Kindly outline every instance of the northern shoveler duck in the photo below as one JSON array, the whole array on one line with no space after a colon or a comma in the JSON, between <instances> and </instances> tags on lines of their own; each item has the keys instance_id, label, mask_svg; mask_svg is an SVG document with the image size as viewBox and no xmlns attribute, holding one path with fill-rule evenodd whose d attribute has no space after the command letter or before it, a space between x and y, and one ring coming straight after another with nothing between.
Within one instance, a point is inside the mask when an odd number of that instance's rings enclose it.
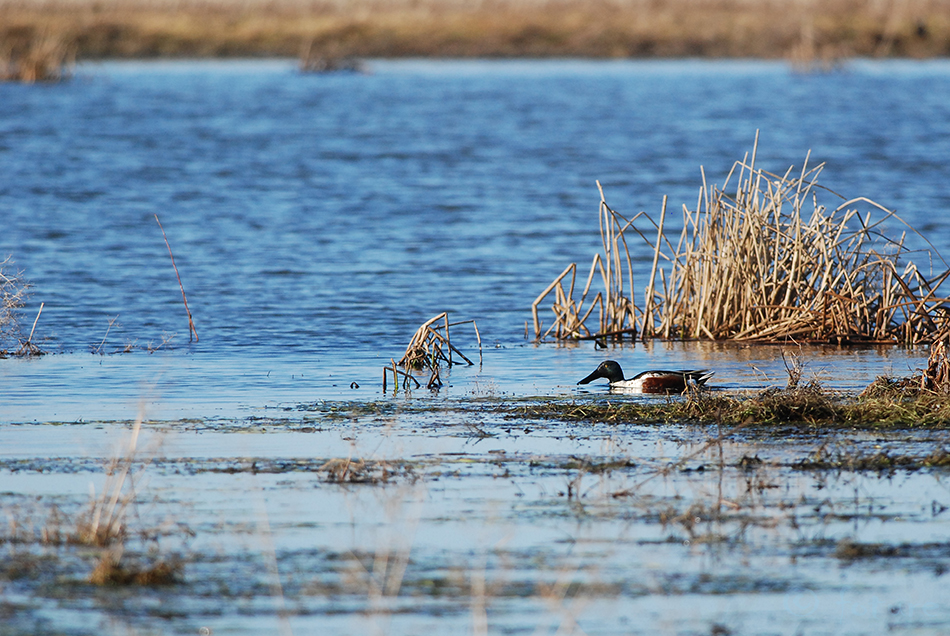
<instances>
[{"instance_id":1,"label":"northern shoveler duck","mask_svg":"<svg viewBox=\"0 0 950 636\"><path fill-rule=\"evenodd\" d=\"M578 382L578 384L587 384L596 379L601 378L607 379L611 389L619 389L647 393L663 393L682 392L686 390L687 386L693 383L697 386L702 386L715 373L707 370L679 370L675 371L661 370L655 370L645 371L629 379L624 379L624 375L620 365L616 361L608 360L601 363L594 372Z\"/></svg>"}]
</instances>

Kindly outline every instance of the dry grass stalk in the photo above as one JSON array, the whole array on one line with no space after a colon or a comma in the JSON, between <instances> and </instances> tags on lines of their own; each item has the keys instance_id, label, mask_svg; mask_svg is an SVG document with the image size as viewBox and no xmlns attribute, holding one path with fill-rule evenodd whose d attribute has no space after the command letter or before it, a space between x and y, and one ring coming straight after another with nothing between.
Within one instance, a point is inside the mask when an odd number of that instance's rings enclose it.
<instances>
[{"instance_id":1,"label":"dry grass stalk","mask_svg":"<svg viewBox=\"0 0 950 636\"><path fill-rule=\"evenodd\" d=\"M141 414L135 421L127 448L121 457L113 459L108 469L106 483L102 493L92 499L88 511L79 518L72 541L79 544L107 547L120 543L127 536L126 517L128 508L135 498L133 466L137 460L137 444L142 422Z\"/></svg>"},{"instance_id":2,"label":"dry grass stalk","mask_svg":"<svg viewBox=\"0 0 950 636\"><path fill-rule=\"evenodd\" d=\"M800 73L821 72L830 72L840 67L843 59L848 57L850 52L841 42L833 42L827 41L827 36L823 37L819 35L815 26L815 17L813 13L802 16L799 40L793 44L787 52L786 57L795 71Z\"/></svg>"},{"instance_id":3,"label":"dry grass stalk","mask_svg":"<svg viewBox=\"0 0 950 636\"><path fill-rule=\"evenodd\" d=\"M198 336L193 322L192 315L188 307L187 300L176 264L166 235L158 217L157 214L154 215L162 233L167 248L179 283L189 323L189 340L190 342L193 336L195 342L198 342Z\"/></svg>"},{"instance_id":4,"label":"dry grass stalk","mask_svg":"<svg viewBox=\"0 0 950 636\"><path fill-rule=\"evenodd\" d=\"M140 413L134 423L128 444L121 456L113 460L108 471L106 484L101 494L93 498L86 513L79 517L71 542L103 548L96 565L89 577L90 582L97 585L166 585L176 583L179 579L184 565L176 558L168 560L151 553L148 558L123 558L125 553L125 542L129 535L128 520L129 510L136 497L133 468L138 461L138 440L144 415ZM151 535L158 536L161 531L139 532L141 539Z\"/></svg>"},{"instance_id":5,"label":"dry grass stalk","mask_svg":"<svg viewBox=\"0 0 950 636\"><path fill-rule=\"evenodd\" d=\"M314 46L314 38L310 37L301 51L298 67L302 73L330 73L339 72L362 73L366 71L362 61L347 55L341 55L335 46L331 45L320 48Z\"/></svg>"},{"instance_id":6,"label":"dry grass stalk","mask_svg":"<svg viewBox=\"0 0 950 636\"><path fill-rule=\"evenodd\" d=\"M418 381L410 374L411 370L429 369L431 373L427 388L437 388L443 385L440 376L441 366L444 362L450 369L453 364L462 364L453 358L453 353L470 366L474 363L451 343L450 327L471 323L474 328L479 348L479 357L481 362L482 350L481 339L475 321L471 320L450 323L447 312L443 312L424 323L417 329L398 365L408 371L398 371L396 362L392 360L392 367L384 367L383 388L386 389L388 374L392 374L394 385L398 390L398 377L407 378L406 389L410 378L419 387Z\"/></svg>"},{"instance_id":7,"label":"dry grass stalk","mask_svg":"<svg viewBox=\"0 0 950 636\"><path fill-rule=\"evenodd\" d=\"M27 357L38 356L43 355L43 351L32 342L36 327L45 304L42 302L32 326L31 331L26 341L23 342L20 347L15 353L16 356Z\"/></svg>"},{"instance_id":8,"label":"dry grass stalk","mask_svg":"<svg viewBox=\"0 0 950 636\"><path fill-rule=\"evenodd\" d=\"M640 234L632 223L644 213L639 213L630 221L609 207L598 182L601 195L599 218L603 254L594 255L584 288L578 300L574 298L577 268L576 262L569 265L532 303L535 340L540 342L552 334L557 340L578 339L621 338L625 335L636 336L636 307L633 298L634 281L631 259L625 235L629 228ZM550 308L555 315L554 321L545 331L538 312L539 306L553 291L556 296ZM597 331L592 333L585 323L595 309L599 309ZM588 301L595 276L599 272L602 288ZM662 236L662 224L657 229ZM570 277L567 289L563 286Z\"/></svg>"}]
</instances>

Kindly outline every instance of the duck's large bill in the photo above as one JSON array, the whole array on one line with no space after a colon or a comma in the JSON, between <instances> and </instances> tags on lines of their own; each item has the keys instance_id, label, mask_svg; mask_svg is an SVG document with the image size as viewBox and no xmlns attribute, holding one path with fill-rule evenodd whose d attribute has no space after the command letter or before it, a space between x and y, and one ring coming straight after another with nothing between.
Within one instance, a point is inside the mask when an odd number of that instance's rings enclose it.
<instances>
[{"instance_id":1,"label":"duck's large bill","mask_svg":"<svg viewBox=\"0 0 950 636\"><path fill-rule=\"evenodd\" d=\"M586 377L578 382L578 384L588 384L592 381L600 378L605 376L600 375L599 370L596 370Z\"/></svg>"}]
</instances>

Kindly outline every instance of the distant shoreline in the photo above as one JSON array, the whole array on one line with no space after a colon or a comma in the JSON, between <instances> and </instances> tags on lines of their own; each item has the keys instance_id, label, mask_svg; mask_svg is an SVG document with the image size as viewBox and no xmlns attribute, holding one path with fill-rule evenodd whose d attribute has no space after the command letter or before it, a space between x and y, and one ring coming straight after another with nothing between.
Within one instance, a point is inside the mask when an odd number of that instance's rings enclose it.
<instances>
[{"instance_id":1,"label":"distant shoreline","mask_svg":"<svg viewBox=\"0 0 950 636\"><path fill-rule=\"evenodd\" d=\"M768 0L626 0L585 2L581 0L515 0L466 4L455 0L386 0L323 2L249 0L243 3L81 0L22 1L0 3L0 56L21 57L40 45L58 45L78 60L176 58L292 57L324 63L353 58L449 57L460 58L678 58L687 57L785 59L806 64L830 64L842 58L934 58L950 56L950 0L909 0L903 3L850 0L775 2Z\"/></svg>"}]
</instances>

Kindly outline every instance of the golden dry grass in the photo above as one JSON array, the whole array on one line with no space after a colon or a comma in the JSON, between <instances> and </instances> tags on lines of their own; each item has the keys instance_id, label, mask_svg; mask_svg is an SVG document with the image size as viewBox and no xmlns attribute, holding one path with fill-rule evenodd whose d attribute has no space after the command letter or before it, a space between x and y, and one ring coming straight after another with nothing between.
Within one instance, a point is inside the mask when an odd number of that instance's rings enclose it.
<instances>
[{"instance_id":1,"label":"golden dry grass","mask_svg":"<svg viewBox=\"0 0 950 636\"><path fill-rule=\"evenodd\" d=\"M0 3L0 49L19 54L41 40L75 52L77 58L277 56L300 56L304 51L321 58L432 56L467 57L677 57L688 56L788 58L801 65L827 64L843 56L944 56L950 54L950 0L907 0L903 2L879 2L875 0L787 1L771 0L507 0L467 3L450 0L358 0L344 1L250 0L245 2L116 0L107 4L98 0L15 0Z\"/></svg>"},{"instance_id":2,"label":"golden dry grass","mask_svg":"<svg viewBox=\"0 0 950 636\"><path fill-rule=\"evenodd\" d=\"M885 207L860 196L829 207L819 201L832 195L816 185L822 166L791 168L779 176L757 168L755 151L736 164L721 187L703 182L695 210L683 205L681 233L669 237L665 197L657 223L642 212L628 221L601 202L601 228L606 257L596 256L579 303L574 301L573 263L533 303L536 340L552 334L558 339L599 338L637 332L641 338L730 340L780 342L881 343L919 344L946 341L950 332L947 290L941 286L950 275L950 270L929 274L916 267L905 244L910 227ZM631 230L639 234L653 249L653 259L641 307L635 305L632 267L624 233ZM553 289L555 323L544 333L538 319L538 306ZM597 303L613 317L592 334L584 323ZM604 289L586 309L584 304L598 266ZM919 257L948 267L934 250ZM650 222L645 234L633 223L642 218ZM626 262L630 291L625 290L622 263ZM563 287L571 273L569 290Z\"/></svg>"}]
</instances>

